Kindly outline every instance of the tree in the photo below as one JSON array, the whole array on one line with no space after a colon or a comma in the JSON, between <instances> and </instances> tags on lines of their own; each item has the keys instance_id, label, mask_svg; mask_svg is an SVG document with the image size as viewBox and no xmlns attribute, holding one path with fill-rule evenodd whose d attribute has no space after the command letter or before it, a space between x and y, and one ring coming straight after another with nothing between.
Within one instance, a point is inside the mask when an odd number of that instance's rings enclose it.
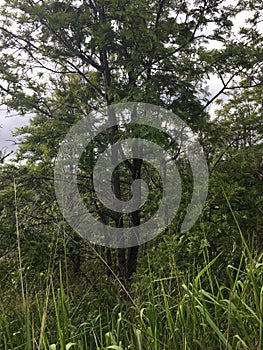
<instances>
[{"instance_id":1,"label":"tree","mask_svg":"<svg viewBox=\"0 0 263 350\"><path fill-rule=\"evenodd\" d=\"M24 140L20 149L20 157L27 158L29 168L35 162L38 170L51 172L60 142L73 124L92 110L114 103L129 101L143 101L159 105L169 109L176 113L196 131L204 129L208 115L203 111L213 99L209 100L205 92L206 78L211 73L217 73L221 78L228 77L227 83L223 84L222 93L240 72L248 77L256 62L248 58L241 62L236 54L246 52L248 56L253 49L239 45L230 39L234 16L245 7L228 5L217 1L201 1L191 4L187 1L128 1L117 0L103 1L99 0L89 1L17 1L11 0L2 7L1 46L2 51L1 74L2 84L1 89L4 102L21 113L32 112L36 114L29 127L22 128L19 133L27 135ZM130 276L136 268L138 247L131 247L128 252L122 249L118 253L118 263L121 274ZM125 194L126 190L122 185L120 172L114 172L112 181L116 196L121 199ZM138 179L143 171L143 163L135 159L130 164L132 181ZM101 142L113 143L120 130L115 126ZM132 214L131 225L136 226L141 222L140 211ZM211 41L220 44L223 48L210 50L205 46ZM124 224L122 215L118 213L118 217L112 217L117 227ZM205 33L208 24L214 27L211 34ZM97 211L102 220L105 212Z\"/></svg>"}]
</instances>

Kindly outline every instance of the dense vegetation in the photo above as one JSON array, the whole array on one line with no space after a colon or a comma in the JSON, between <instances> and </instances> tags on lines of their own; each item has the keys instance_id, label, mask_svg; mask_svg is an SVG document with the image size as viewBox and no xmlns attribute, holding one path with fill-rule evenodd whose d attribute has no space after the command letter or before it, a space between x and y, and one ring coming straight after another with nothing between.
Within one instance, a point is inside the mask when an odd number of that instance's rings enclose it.
<instances>
[{"instance_id":1,"label":"dense vegetation","mask_svg":"<svg viewBox=\"0 0 263 350\"><path fill-rule=\"evenodd\" d=\"M9 0L1 8L0 47L1 103L22 115L33 114L30 124L15 131L21 142L13 161L3 155L0 171L0 349L139 349L169 350L176 349L263 349L263 207L262 184L263 179L262 134L263 53L261 24L263 10L261 1L254 0L230 3L222 1L203 0L191 1L119 0L61 1ZM137 125L112 128L99 135L93 144L89 145L80 160L78 184L84 200L99 220L114 227L132 227L147 219L156 209L162 188L158 175L151 167L135 158L117 168L112 177L114 192L122 199L130 198L130 183L142 176L149 184L151 196L156 196L143 208L131 214L129 218L104 208L94 195L92 170L98 156L109 144L126 135L145 137L169 149L179 169L183 187L183 195L179 210L171 225L159 236L143 245L124 249L105 248L84 240L67 224L57 203L54 188L54 165L61 142L71 127L91 112L110 104L131 101L151 103L172 111L185 121L198 136L205 152L209 171L209 191L204 209L196 224L186 232L179 231L192 194L193 179L189 165L179 146L152 128L144 129ZM215 95L209 94L207 84L218 77L221 85ZM248 20L238 28L238 19L244 13ZM208 109L216 100L218 108L215 115Z\"/></svg>"}]
</instances>

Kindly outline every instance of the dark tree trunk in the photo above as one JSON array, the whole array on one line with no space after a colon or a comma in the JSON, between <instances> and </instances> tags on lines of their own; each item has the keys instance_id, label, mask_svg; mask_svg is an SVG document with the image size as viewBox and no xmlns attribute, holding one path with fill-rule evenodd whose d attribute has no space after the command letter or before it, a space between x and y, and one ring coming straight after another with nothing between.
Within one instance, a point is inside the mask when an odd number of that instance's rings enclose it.
<instances>
[{"instance_id":1,"label":"dark tree trunk","mask_svg":"<svg viewBox=\"0 0 263 350\"><path fill-rule=\"evenodd\" d=\"M102 48L100 52L100 58L104 72L105 94L105 99L108 106L109 118L111 125L115 125L111 129L111 136L110 141L113 145L115 141L115 136L118 131L118 125L116 125L116 116L114 111L110 107L111 103L113 103L112 94L110 93L111 85L111 74L108 61L107 50ZM130 277L132 273L136 271L138 253L139 245L128 249L118 249L117 257L118 261L118 269L120 277L124 278L126 276ZM112 175L112 183L115 196L120 200L122 200L120 176L117 170ZM132 180L140 179L142 162L140 159L134 159L133 163ZM134 228L135 234L139 234L140 214L139 210L131 214L131 224ZM123 214L118 212L116 219L115 218L116 227L120 228L124 227ZM99 9L101 20L106 21L103 6L99 7ZM117 152L112 152L112 162L116 164L118 156ZM133 154L138 154L138 146L135 142L134 150ZM129 77L130 84L136 83L131 74ZM140 190L138 196L138 200L141 195ZM137 111L135 108L134 115L136 115Z\"/></svg>"},{"instance_id":2,"label":"dark tree trunk","mask_svg":"<svg viewBox=\"0 0 263 350\"><path fill-rule=\"evenodd\" d=\"M136 271L138 255L139 245L135 245L137 246L130 247L128 250L127 265L127 274L128 278L130 278L132 274ZM140 231L139 224L140 226L140 210L137 210L131 213L131 224L133 228L133 234L137 237L139 237ZM141 174L142 160L137 158L136 157L133 161L132 174L132 180L134 181L141 178ZM137 193L135 193L135 195L139 203L141 196L141 189L138 189ZM139 144L135 143L134 148L134 154L137 155L140 153L138 149L138 145Z\"/></svg>"},{"instance_id":3,"label":"dark tree trunk","mask_svg":"<svg viewBox=\"0 0 263 350\"><path fill-rule=\"evenodd\" d=\"M130 278L133 273L136 272L137 265L137 261L138 255L139 246L135 246L128 249L128 253L127 270L127 277Z\"/></svg>"},{"instance_id":4,"label":"dark tree trunk","mask_svg":"<svg viewBox=\"0 0 263 350\"><path fill-rule=\"evenodd\" d=\"M126 249L120 248L118 250L118 270L120 277L124 278L126 274Z\"/></svg>"}]
</instances>

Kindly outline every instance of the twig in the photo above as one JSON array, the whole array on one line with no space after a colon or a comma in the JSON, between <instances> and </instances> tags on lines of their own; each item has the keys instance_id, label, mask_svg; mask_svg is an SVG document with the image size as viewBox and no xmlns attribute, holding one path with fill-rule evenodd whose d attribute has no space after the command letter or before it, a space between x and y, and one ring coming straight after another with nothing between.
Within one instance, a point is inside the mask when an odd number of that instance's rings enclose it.
<instances>
[{"instance_id":1,"label":"twig","mask_svg":"<svg viewBox=\"0 0 263 350\"><path fill-rule=\"evenodd\" d=\"M19 263L19 271L21 287L22 297L23 305L25 309L26 306L25 293L24 286L22 268L21 247L20 242L20 238L19 225L18 216L17 197L17 190L15 178L14 178L13 182L14 194L15 214L16 230L17 240L17 244Z\"/></svg>"}]
</instances>

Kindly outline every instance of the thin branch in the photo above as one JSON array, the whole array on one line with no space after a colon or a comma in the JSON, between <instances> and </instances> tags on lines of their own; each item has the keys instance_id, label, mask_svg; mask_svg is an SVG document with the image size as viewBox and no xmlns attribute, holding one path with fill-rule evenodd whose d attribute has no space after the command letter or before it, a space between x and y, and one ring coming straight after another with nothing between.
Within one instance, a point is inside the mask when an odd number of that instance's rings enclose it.
<instances>
[{"instance_id":1,"label":"thin branch","mask_svg":"<svg viewBox=\"0 0 263 350\"><path fill-rule=\"evenodd\" d=\"M17 188L15 178L13 180L14 197L15 211L16 235L17 235L17 244L19 263L19 273L20 277L21 289L23 305L23 306L25 310L26 305L25 292L23 279L22 264L21 246L20 239L19 223L18 216L17 194Z\"/></svg>"},{"instance_id":2,"label":"thin branch","mask_svg":"<svg viewBox=\"0 0 263 350\"><path fill-rule=\"evenodd\" d=\"M237 74L237 72L235 72L228 80L218 92L219 93L215 93L217 94L215 95L207 102L203 108L204 111L212 102L213 102L225 91L228 85L234 78Z\"/></svg>"},{"instance_id":3,"label":"thin branch","mask_svg":"<svg viewBox=\"0 0 263 350\"><path fill-rule=\"evenodd\" d=\"M155 26L155 31L158 28L159 22L163 8L164 4L165 4L166 0L161 0L159 4L157 13L156 17Z\"/></svg>"}]
</instances>

